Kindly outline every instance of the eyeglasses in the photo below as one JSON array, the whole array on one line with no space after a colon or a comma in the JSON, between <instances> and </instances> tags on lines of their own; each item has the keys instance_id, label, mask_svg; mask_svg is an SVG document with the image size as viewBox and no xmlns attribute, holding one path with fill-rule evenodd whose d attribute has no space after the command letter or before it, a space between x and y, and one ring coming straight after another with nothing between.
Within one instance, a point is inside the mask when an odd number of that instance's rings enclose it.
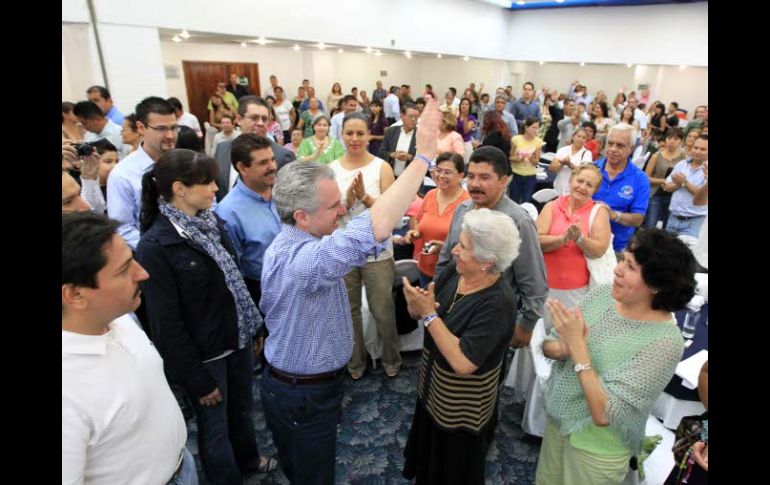
<instances>
[{"instance_id":1,"label":"eyeglasses","mask_svg":"<svg viewBox=\"0 0 770 485\"><path fill-rule=\"evenodd\" d=\"M414 121L418 120L419 116L420 115L404 115L404 118Z\"/></svg>"},{"instance_id":2,"label":"eyeglasses","mask_svg":"<svg viewBox=\"0 0 770 485\"><path fill-rule=\"evenodd\" d=\"M269 116L253 114L251 115L247 115L243 117L246 118L256 123L259 119L260 120L266 124L269 120Z\"/></svg>"},{"instance_id":3,"label":"eyeglasses","mask_svg":"<svg viewBox=\"0 0 770 485\"><path fill-rule=\"evenodd\" d=\"M146 125L147 127L159 132L163 134L170 132L175 132L179 131L180 127L179 125L174 125L170 127L165 126L161 126L155 127L150 125Z\"/></svg>"},{"instance_id":4,"label":"eyeglasses","mask_svg":"<svg viewBox=\"0 0 770 485\"><path fill-rule=\"evenodd\" d=\"M435 169L434 170L434 174L437 176L445 175L448 176L452 176L458 174L459 172L447 169L441 169L437 168Z\"/></svg>"}]
</instances>

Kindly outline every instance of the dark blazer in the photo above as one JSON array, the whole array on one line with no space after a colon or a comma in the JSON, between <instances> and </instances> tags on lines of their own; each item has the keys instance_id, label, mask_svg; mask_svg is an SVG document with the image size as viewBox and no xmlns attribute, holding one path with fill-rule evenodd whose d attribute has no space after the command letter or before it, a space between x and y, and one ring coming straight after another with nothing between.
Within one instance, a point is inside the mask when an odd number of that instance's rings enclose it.
<instances>
[{"instance_id":1,"label":"dark blazer","mask_svg":"<svg viewBox=\"0 0 770 485\"><path fill-rule=\"evenodd\" d=\"M217 184L219 189L216 195L217 202L220 202L226 196L229 191L229 187L230 167L232 166L231 155L231 148L232 140L219 142L214 157L217 161L219 166L219 174L217 180ZM296 160L296 155L289 150L284 148L271 139L271 146L277 162L278 169L291 162Z\"/></svg>"},{"instance_id":2,"label":"dark blazer","mask_svg":"<svg viewBox=\"0 0 770 485\"><path fill-rule=\"evenodd\" d=\"M152 340L164 362L164 368L169 381L181 385L195 400L212 392L216 387L216 383L205 368L203 361L219 356L227 350L238 349L237 313L234 299L226 284L224 274L214 260L199 246L188 239L182 238L168 219L160 213L151 227L142 236L136 248L136 259L152 277L142 283ZM223 246L237 262L236 252L221 219L217 217Z\"/></svg>"},{"instance_id":3,"label":"dark blazer","mask_svg":"<svg viewBox=\"0 0 770 485\"><path fill-rule=\"evenodd\" d=\"M393 167L394 163L394 159L389 155L396 150L398 140L401 132L402 126L392 126L385 131L384 138L376 155L387 162ZM416 127L409 148L408 152L413 158L416 153L416 147L417 129ZM411 160L405 164L408 166Z\"/></svg>"}]
</instances>

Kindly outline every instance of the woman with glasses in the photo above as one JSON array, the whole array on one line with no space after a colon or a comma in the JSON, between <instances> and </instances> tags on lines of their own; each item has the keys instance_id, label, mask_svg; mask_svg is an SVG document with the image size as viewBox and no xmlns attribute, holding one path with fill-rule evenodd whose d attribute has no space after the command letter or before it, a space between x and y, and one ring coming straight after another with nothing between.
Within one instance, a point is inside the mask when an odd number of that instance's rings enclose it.
<instances>
[{"instance_id":1,"label":"woman with glasses","mask_svg":"<svg viewBox=\"0 0 770 485\"><path fill-rule=\"evenodd\" d=\"M438 188L429 191L426 195L416 218L418 224L416 229L409 230L404 237L396 241L400 244L414 244L414 257L418 262L418 267L421 287L426 288L434 276L437 260L449 231L454 212L461 203L470 198L469 194L461 185L465 172L465 165L462 156L458 154L445 152L440 154L435 161L437 165L432 174Z\"/></svg>"},{"instance_id":2,"label":"woman with glasses","mask_svg":"<svg viewBox=\"0 0 770 485\"><path fill-rule=\"evenodd\" d=\"M340 141L328 135L330 126L330 122L326 115L321 114L313 121L312 126L313 134L302 141L297 153L297 159L301 161L314 161L320 163L327 164L339 158L345 153L345 149Z\"/></svg>"}]
</instances>

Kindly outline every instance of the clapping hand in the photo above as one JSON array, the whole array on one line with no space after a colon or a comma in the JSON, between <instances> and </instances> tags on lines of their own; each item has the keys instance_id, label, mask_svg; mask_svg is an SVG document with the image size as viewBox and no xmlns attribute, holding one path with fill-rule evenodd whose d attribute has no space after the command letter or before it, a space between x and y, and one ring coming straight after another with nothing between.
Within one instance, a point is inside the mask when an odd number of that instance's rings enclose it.
<instances>
[{"instance_id":1,"label":"clapping hand","mask_svg":"<svg viewBox=\"0 0 770 485\"><path fill-rule=\"evenodd\" d=\"M582 235L581 227L577 224L570 224L570 225L565 233L565 237L568 242L570 240L575 241Z\"/></svg>"},{"instance_id":2,"label":"clapping hand","mask_svg":"<svg viewBox=\"0 0 770 485\"><path fill-rule=\"evenodd\" d=\"M553 299L548 299L546 303L546 307L550 313L554 327L558 333L561 339L566 345L568 350L581 342L585 342L588 334L588 328L579 309L569 310L564 304L557 300Z\"/></svg>"},{"instance_id":3,"label":"clapping hand","mask_svg":"<svg viewBox=\"0 0 770 485\"><path fill-rule=\"evenodd\" d=\"M672 181L677 184L680 185L686 180L686 175L682 172L677 172L670 177L672 177Z\"/></svg>"},{"instance_id":4,"label":"clapping hand","mask_svg":"<svg viewBox=\"0 0 770 485\"><path fill-rule=\"evenodd\" d=\"M81 173L81 178L87 180L93 180L97 179L99 170L100 160L100 155L95 151L90 155L82 158Z\"/></svg>"},{"instance_id":5,"label":"clapping hand","mask_svg":"<svg viewBox=\"0 0 770 485\"><path fill-rule=\"evenodd\" d=\"M367 194L366 193L363 177L363 172L357 172L359 173L355 176L351 185L355 198L359 200L364 200Z\"/></svg>"},{"instance_id":6,"label":"clapping hand","mask_svg":"<svg viewBox=\"0 0 770 485\"><path fill-rule=\"evenodd\" d=\"M415 318L419 317L423 317L432 313L438 308L438 304L435 300L435 296L434 291L435 283L431 282L427 289L412 286L406 277L402 277L404 295L406 299L410 315Z\"/></svg>"},{"instance_id":7,"label":"clapping hand","mask_svg":"<svg viewBox=\"0 0 770 485\"><path fill-rule=\"evenodd\" d=\"M417 239L421 238L421 235L419 231L415 230L409 230L405 235L405 236L400 239L399 243L404 245L411 244Z\"/></svg>"}]
</instances>

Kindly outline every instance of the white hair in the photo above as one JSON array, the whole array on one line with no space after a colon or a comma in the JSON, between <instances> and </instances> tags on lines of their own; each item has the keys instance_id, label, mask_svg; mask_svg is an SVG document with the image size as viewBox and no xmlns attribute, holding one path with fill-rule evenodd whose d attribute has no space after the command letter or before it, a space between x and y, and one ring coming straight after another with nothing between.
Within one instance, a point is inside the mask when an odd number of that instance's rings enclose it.
<instances>
[{"instance_id":1,"label":"white hair","mask_svg":"<svg viewBox=\"0 0 770 485\"><path fill-rule=\"evenodd\" d=\"M496 272L502 273L512 264L519 254L520 239L519 232L511 217L501 212L483 208L467 212L464 217L461 229L470 236L473 247L474 257L480 262L494 262Z\"/></svg>"},{"instance_id":2,"label":"white hair","mask_svg":"<svg viewBox=\"0 0 770 485\"><path fill-rule=\"evenodd\" d=\"M294 161L281 168L278 172L272 194L276 207L282 222L292 225L295 225L294 212L299 209L309 213L315 212L319 205L318 196L320 182L325 179L335 180L334 172L328 165L312 162Z\"/></svg>"},{"instance_id":3,"label":"white hair","mask_svg":"<svg viewBox=\"0 0 770 485\"><path fill-rule=\"evenodd\" d=\"M629 148L632 149L636 144L636 129L631 125L627 123L618 123L611 127L607 135L607 140L614 131L623 132L628 132L630 141Z\"/></svg>"}]
</instances>

